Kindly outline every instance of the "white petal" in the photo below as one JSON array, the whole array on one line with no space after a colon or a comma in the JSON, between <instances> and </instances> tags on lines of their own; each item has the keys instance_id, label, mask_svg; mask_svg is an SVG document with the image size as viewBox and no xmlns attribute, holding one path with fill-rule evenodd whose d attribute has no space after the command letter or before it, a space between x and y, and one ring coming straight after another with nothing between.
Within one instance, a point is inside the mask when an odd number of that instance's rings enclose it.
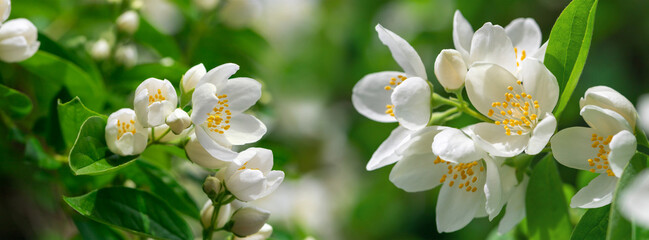
<instances>
[{"instance_id":1,"label":"white petal","mask_svg":"<svg viewBox=\"0 0 649 240\"><path fill-rule=\"evenodd\" d=\"M489 123L478 123L471 127L476 136L474 140L478 146L493 156L504 157L513 157L524 151L529 139L529 135L519 135L513 134L510 136L506 135L505 130L500 126Z\"/></svg>"},{"instance_id":2,"label":"white petal","mask_svg":"<svg viewBox=\"0 0 649 240\"><path fill-rule=\"evenodd\" d=\"M547 47L548 41L546 41L537 51L531 54L532 55L527 58L531 58L540 60L542 63L544 60Z\"/></svg>"},{"instance_id":3,"label":"white petal","mask_svg":"<svg viewBox=\"0 0 649 240\"><path fill-rule=\"evenodd\" d=\"M541 112L552 112L558 101L559 95L559 86L556 77L544 66L542 62L536 59L527 59L522 62L519 75L527 94L530 94L534 100L538 101Z\"/></svg>"},{"instance_id":4,"label":"white petal","mask_svg":"<svg viewBox=\"0 0 649 240\"><path fill-rule=\"evenodd\" d=\"M450 187L447 185L443 185L440 191L436 207L436 220L438 232L451 232L456 231L468 225L478 212L483 212L479 209L484 209L485 205L485 198L481 187L475 192L467 192L456 187ZM484 177L481 177L476 186L481 186L485 182Z\"/></svg>"},{"instance_id":5,"label":"white petal","mask_svg":"<svg viewBox=\"0 0 649 240\"><path fill-rule=\"evenodd\" d=\"M195 130L197 138L200 143L209 154L213 156L213 157L222 161L231 161L236 158L238 154L230 149L231 145L227 141L225 138L218 136L218 134L210 134L204 125L198 125ZM217 136L210 136L212 135L217 135Z\"/></svg>"},{"instance_id":6,"label":"white petal","mask_svg":"<svg viewBox=\"0 0 649 240\"><path fill-rule=\"evenodd\" d=\"M637 175L631 184L625 189L623 191L619 199L621 213L628 219L639 224L646 228L649 228L649 201L647 201L649 198L649 170L645 170Z\"/></svg>"},{"instance_id":7,"label":"white petal","mask_svg":"<svg viewBox=\"0 0 649 240\"><path fill-rule=\"evenodd\" d=\"M600 135L600 133L606 136L609 135L614 135L621 131L626 130L632 132L633 131L624 117L614 111L607 109L602 108L594 105L588 105L583 107L580 113L589 126L593 127Z\"/></svg>"},{"instance_id":8,"label":"white petal","mask_svg":"<svg viewBox=\"0 0 649 240\"><path fill-rule=\"evenodd\" d=\"M642 128L645 132L649 131L649 94L644 94L639 97L639 98L637 102L637 107L639 123Z\"/></svg>"},{"instance_id":9,"label":"white petal","mask_svg":"<svg viewBox=\"0 0 649 240\"><path fill-rule=\"evenodd\" d=\"M529 177L525 175L522 182L517 186L507 202L506 210L505 214L499 223L498 228L499 234L504 234L510 231L515 226L522 221L525 216L525 195L529 181Z\"/></svg>"},{"instance_id":10,"label":"white petal","mask_svg":"<svg viewBox=\"0 0 649 240\"><path fill-rule=\"evenodd\" d=\"M572 128L567 128L560 131L552 137L550 141L554 158L560 163L565 166L578 169L585 170L591 169L587 160L597 157L598 149L591 147L592 142L591 141L592 135L597 133L592 128L580 127L570 127Z\"/></svg>"},{"instance_id":11,"label":"white petal","mask_svg":"<svg viewBox=\"0 0 649 240\"><path fill-rule=\"evenodd\" d=\"M589 88L585 93L584 97L580 99L580 107L582 108L587 105L595 105L605 109L613 110L625 118L628 122L631 128L634 129L635 127L637 115L636 110L633 105L628 99L618 92L611 88L606 86L597 86Z\"/></svg>"},{"instance_id":12,"label":"white petal","mask_svg":"<svg viewBox=\"0 0 649 240\"><path fill-rule=\"evenodd\" d=\"M406 80L395 89L391 97L394 107L394 113L396 118L402 126L412 130L418 130L424 128L428 123L431 113L431 89L426 80L418 77L413 77Z\"/></svg>"},{"instance_id":13,"label":"white petal","mask_svg":"<svg viewBox=\"0 0 649 240\"><path fill-rule=\"evenodd\" d=\"M427 79L426 71L423 63L421 59L417 53L414 49L409 43L399 36L389 30L378 24L375 28L377 32L382 43L387 46L390 50L394 59L402 68L407 74L409 78L415 76Z\"/></svg>"},{"instance_id":14,"label":"white petal","mask_svg":"<svg viewBox=\"0 0 649 240\"><path fill-rule=\"evenodd\" d=\"M210 169L218 169L227 166L230 161L225 161L214 158L210 153L208 153L198 140L195 134L192 134L189 140L185 146L185 150L189 160L198 165Z\"/></svg>"},{"instance_id":15,"label":"white petal","mask_svg":"<svg viewBox=\"0 0 649 240\"><path fill-rule=\"evenodd\" d=\"M393 78L398 79L398 76L405 76L406 74L401 72L387 71L382 72L372 73L365 76L353 87L352 100L353 105L357 111L366 117L379 122L396 122L396 118L386 113L387 105L392 105L391 96L393 91L389 90L385 90L385 86L390 86L390 79Z\"/></svg>"},{"instance_id":16,"label":"white petal","mask_svg":"<svg viewBox=\"0 0 649 240\"><path fill-rule=\"evenodd\" d=\"M262 198L274 192L280 185L283 181L285 177L285 173L282 171L270 171L266 176L266 183L265 190L259 195L255 197L260 198Z\"/></svg>"},{"instance_id":17,"label":"white petal","mask_svg":"<svg viewBox=\"0 0 649 240\"><path fill-rule=\"evenodd\" d=\"M433 161L437 158L434 154L430 153L428 154L420 154L407 156L402 159L395 165L390 174L389 179L395 186L408 192L417 192L429 190L440 184L440 178L447 172L446 165L436 166Z\"/></svg>"},{"instance_id":18,"label":"white petal","mask_svg":"<svg viewBox=\"0 0 649 240\"><path fill-rule=\"evenodd\" d=\"M635 136L630 132L625 130L618 133L614 135L609 145L610 151L608 158L612 170L617 177L621 176L626 165L636 152L637 142Z\"/></svg>"},{"instance_id":19,"label":"white petal","mask_svg":"<svg viewBox=\"0 0 649 240\"><path fill-rule=\"evenodd\" d=\"M575 208L596 208L604 206L610 203L612 199L614 190L618 180L618 178L604 174L600 174L599 176L595 178L585 187L581 189L575 194L571 200L570 207Z\"/></svg>"},{"instance_id":20,"label":"white petal","mask_svg":"<svg viewBox=\"0 0 649 240\"><path fill-rule=\"evenodd\" d=\"M245 169L237 171L225 181L227 189L238 199L245 202L256 200L258 195L264 191L266 186L265 184L266 180L262 172L258 170Z\"/></svg>"},{"instance_id":21,"label":"white petal","mask_svg":"<svg viewBox=\"0 0 649 240\"><path fill-rule=\"evenodd\" d=\"M528 155L535 155L539 153L545 147L555 131L557 126L557 122L555 117L550 113L546 113L542 120L536 125L531 134L527 147L525 151Z\"/></svg>"},{"instance_id":22,"label":"white petal","mask_svg":"<svg viewBox=\"0 0 649 240\"><path fill-rule=\"evenodd\" d=\"M531 18L520 18L513 20L510 24L505 27L505 30L512 42L513 46L518 48L518 51L526 50L529 54L538 49L541 44L541 39L542 37L540 28L536 22Z\"/></svg>"},{"instance_id":23,"label":"white petal","mask_svg":"<svg viewBox=\"0 0 649 240\"><path fill-rule=\"evenodd\" d=\"M0 25L2 25L2 22L6 21L8 18L10 14L11 10L11 1L9 0L1 0L0 3Z\"/></svg>"},{"instance_id":24,"label":"white petal","mask_svg":"<svg viewBox=\"0 0 649 240\"><path fill-rule=\"evenodd\" d=\"M234 145L241 145L258 141L265 134L267 130L265 125L259 120L255 117L251 115L245 114L237 114L232 116L230 123L230 129L224 131L225 133L223 134L230 143Z\"/></svg>"},{"instance_id":25,"label":"white petal","mask_svg":"<svg viewBox=\"0 0 649 240\"><path fill-rule=\"evenodd\" d=\"M185 93L190 91L196 87L198 83L203 77L206 73L206 69L202 63L197 65L196 65L188 70L183 76L181 80L181 85Z\"/></svg>"},{"instance_id":26,"label":"white petal","mask_svg":"<svg viewBox=\"0 0 649 240\"><path fill-rule=\"evenodd\" d=\"M473 36L470 53L471 63L482 62L497 64L512 73L516 73L516 54L511 41L502 27L497 25L493 25L490 23L486 23L481 28L477 30Z\"/></svg>"},{"instance_id":27,"label":"white petal","mask_svg":"<svg viewBox=\"0 0 649 240\"><path fill-rule=\"evenodd\" d=\"M461 53L465 62L470 65L469 52L471 48L471 43L473 35L474 34L473 29L468 21L464 17L458 9L454 14L453 29L453 40L455 49Z\"/></svg>"},{"instance_id":28,"label":"white petal","mask_svg":"<svg viewBox=\"0 0 649 240\"><path fill-rule=\"evenodd\" d=\"M503 198L502 185L500 179L499 167L489 158L485 158L486 168L486 183L484 186L484 191L486 199L486 210L489 216L490 221L499 214L501 210L505 203L505 199Z\"/></svg>"},{"instance_id":29,"label":"white petal","mask_svg":"<svg viewBox=\"0 0 649 240\"><path fill-rule=\"evenodd\" d=\"M192 121L195 125L199 125L205 122L208 118L208 114L212 112L214 107L218 106L219 99L215 96L217 88L212 84L204 84L199 86L198 86L192 96L192 105L193 107L191 117Z\"/></svg>"},{"instance_id":30,"label":"white petal","mask_svg":"<svg viewBox=\"0 0 649 240\"><path fill-rule=\"evenodd\" d=\"M240 152L238 157L234 161L239 167L244 165L248 168L253 169L257 169L261 171L265 174L269 173L272 168L273 164L273 156L272 151L268 149L252 147Z\"/></svg>"},{"instance_id":31,"label":"white petal","mask_svg":"<svg viewBox=\"0 0 649 240\"><path fill-rule=\"evenodd\" d=\"M371 158L366 167L367 171L371 171L393 163L399 160L401 157L396 156L395 152L399 147L410 139L411 135L414 131L409 130L401 126L399 126L393 130L386 140L381 144L373 154Z\"/></svg>"},{"instance_id":32,"label":"white petal","mask_svg":"<svg viewBox=\"0 0 649 240\"><path fill-rule=\"evenodd\" d=\"M227 63L218 66L212 69L205 74L201 79L195 87L198 88L205 83L209 83L215 86L218 91L225 86L228 78L234 74L239 70L239 66L233 63Z\"/></svg>"},{"instance_id":33,"label":"white petal","mask_svg":"<svg viewBox=\"0 0 649 240\"><path fill-rule=\"evenodd\" d=\"M435 64L434 72L440 84L448 91L454 91L459 89L464 86L465 79L467 71L467 66L460 52L452 49L445 49L440 52L436 59Z\"/></svg>"},{"instance_id":34,"label":"white petal","mask_svg":"<svg viewBox=\"0 0 649 240\"><path fill-rule=\"evenodd\" d=\"M481 64L474 64L467 73L466 80L466 90L470 101L477 110L485 116L488 116L489 109L492 109L492 102L505 102L505 93L510 93L507 87L511 86L514 92L520 93L523 92L522 87L517 84L517 80L515 76L507 70L496 64L483 63Z\"/></svg>"},{"instance_id":35,"label":"white petal","mask_svg":"<svg viewBox=\"0 0 649 240\"><path fill-rule=\"evenodd\" d=\"M441 159L457 163L466 163L481 159L484 153L481 150L477 149L475 144L472 139L465 135L461 130L453 128L448 128L436 135L432 144L433 153L441 158Z\"/></svg>"},{"instance_id":36,"label":"white petal","mask_svg":"<svg viewBox=\"0 0 649 240\"><path fill-rule=\"evenodd\" d=\"M411 134L410 139L405 142L398 147L395 151L397 155L402 156L406 156L418 154L429 154L433 152L431 148L434 138L438 133L447 128L448 127L436 126L428 126Z\"/></svg>"},{"instance_id":37,"label":"white petal","mask_svg":"<svg viewBox=\"0 0 649 240\"><path fill-rule=\"evenodd\" d=\"M230 106L226 107L234 114L242 112L246 110L252 106L258 101L261 96L261 84L257 81L253 79L249 78L245 78L235 78L228 80L224 88L220 90L218 88L216 93L220 96L227 95L226 100L228 100L227 104Z\"/></svg>"}]
</instances>

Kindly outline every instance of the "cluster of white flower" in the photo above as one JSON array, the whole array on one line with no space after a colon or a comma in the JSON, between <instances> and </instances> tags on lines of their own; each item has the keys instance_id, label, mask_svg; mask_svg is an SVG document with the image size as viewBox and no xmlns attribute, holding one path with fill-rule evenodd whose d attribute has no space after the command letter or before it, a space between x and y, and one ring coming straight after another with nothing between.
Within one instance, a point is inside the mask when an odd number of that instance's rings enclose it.
<instances>
[{"instance_id":1,"label":"cluster of white flower","mask_svg":"<svg viewBox=\"0 0 649 240\"><path fill-rule=\"evenodd\" d=\"M89 46L89 52L93 59L100 61L106 60L113 56L116 62L127 67L133 67L137 62L138 55L136 46L128 40L116 43L114 35L108 34L108 35L97 40ZM140 17L135 10L128 10L123 13L116 19L115 24L118 31L125 34L126 37L130 37L138 30L140 22ZM112 51L113 47L117 47L115 51Z\"/></svg>"},{"instance_id":2,"label":"cluster of white flower","mask_svg":"<svg viewBox=\"0 0 649 240\"><path fill-rule=\"evenodd\" d=\"M22 18L14 19L6 21L9 17L11 10L11 0L0 0L0 60L7 62L19 62L27 59L34 55L38 50L41 44L37 40L38 35L37 30L33 23L26 19Z\"/></svg>"},{"instance_id":3,"label":"cluster of white flower","mask_svg":"<svg viewBox=\"0 0 649 240\"><path fill-rule=\"evenodd\" d=\"M376 26L379 38L390 50L403 72L388 71L369 74L362 78L353 89L352 104L363 115L378 122L399 122L398 126L373 154L367 165L367 171L395 163L389 177L396 186L409 192L426 191L442 184L435 211L438 232L453 232L465 227L473 218L488 216L492 221L506 205L506 211L499 224L498 233L506 233L525 217L525 195L529 178L525 172L517 178L516 169L505 160L523 154L532 155L551 151L546 146L551 141L551 149L558 162L569 167L600 173L589 185L578 192L572 200L571 207L592 208L610 204L615 185L625 166L635 152L636 142L633 132L637 113L632 104L620 94L607 87L595 87L588 90L580 102L582 115L591 128L576 127L565 129L554 135L558 123L552 112L559 99L559 86L556 79L543 63L547 42L543 45L540 28L533 19L516 19L505 27L486 23L475 32L460 12L456 11L453 23L453 41L456 49L443 49L436 59L434 72L438 80L447 92L455 94L458 98L445 98L433 93L433 84L429 82L424 65L414 48L403 39L380 25ZM484 121L461 129L439 126L463 113ZM433 112L433 108L450 104L450 109L444 112ZM464 87L470 101L465 102L462 96ZM478 112L468 108L469 102Z\"/></svg>"},{"instance_id":4,"label":"cluster of white flower","mask_svg":"<svg viewBox=\"0 0 649 240\"><path fill-rule=\"evenodd\" d=\"M240 202L249 202L266 196L274 191L284 179L284 173L280 171L271 171L273 164L273 155L271 150L260 148L250 148L239 153L232 149L235 146L256 142L266 133L266 126L255 117L244 112L258 101L261 96L261 84L252 78L229 78L240 69L236 64L228 63L219 66L207 72L204 66L200 64L188 70L181 80L181 96L190 96L192 108L189 115L184 109L178 108L179 98L174 87L169 81L152 78L147 79L136 88L134 100L134 109L121 109L109 116L106 128L106 142L112 152L123 156L141 154L149 144L163 142L173 142L185 148L187 155L192 162L209 169L220 169L215 176L207 177L203 188L210 198L203 212L205 234L211 235L214 230L224 230L233 232L237 236L242 237L257 233L262 228L261 236L269 235L269 227L261 228L270 215L267 211L245 206ZM226 210L213 212L215 207Z\"/></svg>"}]
</instances>

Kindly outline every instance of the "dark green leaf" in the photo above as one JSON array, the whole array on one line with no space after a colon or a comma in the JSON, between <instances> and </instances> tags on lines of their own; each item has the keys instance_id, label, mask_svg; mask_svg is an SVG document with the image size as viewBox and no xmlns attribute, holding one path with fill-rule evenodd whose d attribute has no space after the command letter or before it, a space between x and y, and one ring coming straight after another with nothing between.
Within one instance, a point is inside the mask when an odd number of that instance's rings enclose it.
<instances>
[{"instance_id":1,"label":"dark green leaf","mask_svg":"<svg viewBox=\"0 0 649 240\"><path fill-rule=\"evenodd\" d=\"M176 181L174 177L167 172L149 163L142 161L137 161L137 167L125 169L128 178L134 181L138 187L147 187L151 192L167 202L171 206L180 212L196 219L200 219L199 209L194 201L183 187Z\"/></svg>"},{"instance_id":2,"label":"dark green leaf","mask_svg":"<svg viewBox=\"0 0 649 240\"><path fill-rule=\"evenodd\" d=\"M568 211L568 207L565 201L565 197L563 193L562 184L552 155L548 154L547 156L537 163L532 172L526 194L526 208L527 224L529 232L530 239L568 239L572 228Z\"/></svg>"},{"instance_id":3,"label":"dark green leaf","mask_svg":"<svg viewBox=\"0 0 649 240\"><path fill-rule=\"evenodd\" d=\"M554 74L557 79L562 92L557 107L555 108L554 115L560 117L576 87L583 69L590 48L597 4L598 0L573 0L563 11L555 23L550 34L544 62L548 69Z\"/></svg>"},{"instance_id":4,"label":"dark green leaf","mask_svg":"<svg viewBox=\"0 0 649 240\"><path fill-rule=\"evenodd\" d=\"M99 222L123 229L141 235L155 238L184 240L193 238L191 230L187 224L178 214L173 211L169 205L157 197L147 192L129 188L118 187L114 188L103 188L78 197L63 197L67 204L84 216Z\"/></svg>"},{"instance_id":5,"label":"dark green leaf","mask_svg":"<svg viewBox=\"0 0 649 240\"><path fill-rule=\"evenodd\" d=\"M571 236L570 240L590 240L605 239L608 223L609 218L610 206L608 205L603 207L592 209L590 209L584 214L579 222L576 226Z\"/></svg>"},{"instance_id":6,"label":"dark green leaf","mask_svg":"<svg viewBox=\"0 0 649 240\"><path fill-rule=\"evenodd\" d=\"M636 153L625 168L617 184L611 205L608 229L606 239L610 240L621 239L638 239L633 237L632 232L634 225L623 217L620 213L617 201L619 197L619 195L640 171L646 167L647 158L643 155L639 153Z\"/></svg>"},{"instance_id":7,"label":"dark green leaf","mask_svg":"<svg viewBox=\"0 0 649 240\"><path fill-rule=\"evenodd\" d=\"M126 239L122 235L108 226L97 222L80 217L73 218L74 223L79 231L79 233L84 240L117 240Z\"/></svg>"},{"instance_id":8,"label":"dark green leaf","mask_svg":"<svg viewBox=\"0 0 649 240\"><path fill-rule=\"evenodd\" d=\"M39 77L43 81L51 81L63 84L72 96L79 96L91 109L101 109L104 103L103 92L103 84L97 80L92 78L85 72L77 66L61 58L46 52L40 51L27 60L19 64L33 74Z\"/></svg>"},{"instance_id":9,"label":"dark green leaf","mask_svg":"<svg viewBox=\"0 0 649 240\"><path fill-rule=\"evenodd\" d=\"M71 147L75 141L82 124L91 116L99 116L106 117L87 108L86 108L78 97L73 98L75 99L63 104L59 100L57 108L58 112L59 120L62 133L66 146Z\"/></svg>"},{"instance_id":10,"label":"dark green leaf","mask_svg":"<svg viewBox=\"0 0 649 240\"><path fill-rule=\"evenodd\" d=\"M83 124L76 140L70 152L69 159L70 167L76 175L92 175L108 173L123 167L131 162L139 156L119 156L110 152L105 141L105 135L106 119L98 116L94 116L87 119Z\"/></svg>"},{"instance_id":11,"label":"dark green leaf","mask_svg":"<svg viewBox=\"0 0 649 240\"><path fill-rule=\"evenodd\" d=\"M25 116L31 112L33 106L31 101L28 96L22 93L1 84L0 85L0 110L3 111L13 118L21 118Z\"/></svg>"},{"instance_id":12,"label":"dark green leaf","mask_svg":"<svg viewBox=\"0 0 649 240\"><path fill-rule=\"evenodd\" d=\"M174 59L179 59L181 55L178 46L172 37L165 35L161 33L157 30L148 22L143 18L141 18L139 27L137 31L134 35L135 40L139 43L148 46L152 48L162 57L170 57Z\"/></svg>"},{"instance_id":13,"label":"dark green leaf","mask_svg":"<svg viewBox=\"0 0 649 240\"><path fill-rule=\"evenodd\" d=\"M36 137L31 136L27 138L25 149L25 155L26 159L32 162L41 168L46 169L56 169L60 167L61 163L52 158L52 156L48 155L43 148L41 144Z\"/></svg>"},{"instance_id":14,"label":"dark green leaf","mask_svg":"<svg viewBox=\"0 0 649 240\"><path fill-rule=\"evenodd\" d=\"M127 90L131 92L142 82L148 78L152 78L165 79L169 80L172 84L176 85L179 83L180 79L187 69L186 68L176 64L175 65L167 66L157 63L153 63L149 64L143 64L137 65L132 68L119 73L114 79L119 79L118 87L122 89Z\"/></svg>"}]
</instances>

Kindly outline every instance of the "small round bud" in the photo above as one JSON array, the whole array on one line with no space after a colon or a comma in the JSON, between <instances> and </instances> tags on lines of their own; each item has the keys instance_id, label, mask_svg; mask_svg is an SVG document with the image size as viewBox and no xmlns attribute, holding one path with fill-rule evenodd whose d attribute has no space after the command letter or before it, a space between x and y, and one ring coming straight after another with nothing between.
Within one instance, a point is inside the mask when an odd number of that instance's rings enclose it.
<instances>
[{"instance_id":1,"label":"small round bud","mask_svg":"<svg viewBox=\"0 0 649 240\"><path fill-rule=\"evenodd\" d=\"M139 26L139 17L138 15L135 11L131 10L126 12L125 12L117 18L116 23L119 30L126 33L131 34L135 33L137 30Z\"/></svg>"},{"instance_id":2,"label":"small round bud","mask_svg":"<svg viewBox=\"0 0 649 240\"><path fill-rule=\"evenodd\" d=\"M435 62L435 66L434 71L437 78L441 85L448 91L454 91L460 89L464 86L465 79L467 71L467 67L462 57L461 53L455 50L449 49L444 49L438 56Z\"/></svg>"},{"instance_id":3,"label":"small round bud","mask_svg":"<svg viewBox=\"0 0 649 240\"><path fill-rule=\"evenodd\" d=\"M93 59L98 60L103 60L107 59L110 55L110 46L108 42L104 39L100 39L92 45L91 51L91 55Z\"/></svg>"},{"instance_id":4,"label":"small round bud","mask_svg":"<svg viewBox=\"0 0 649 240\"><path fill-rule=\"evenodd\" d=\"M270 216L270 212L256 207L243 207L236 211L233 215L231 219L232 223L230 230L232 233L239 237L243 237L251 235L259 232L266 222Z\"/></svg>"},{"instance_id":5,"label":"small round bud","mask_svg":"<svg viewBox=\"0 0 649 240\"><path fill-rule=\"evenodd\" d=\"M173 133L177 135L184 131L186 129L192 124L191 120L189 116L186 112L179 108L176 108L172 113L168 115L166 119L166 123L171 129Z\"/></svg>"},{"instance_id":6,"label":"small round bud","mask_svg":"<svg viewBox=\"0 0 649 240\"><path fill-rule=\"evenodd\" d=\"M210 199L214 199L220 192L221 194L222 186L221 181L217 178L213 176L208 176L205 180L203 184L203 191L207 194Z\"/></svg>"}]
</instances>

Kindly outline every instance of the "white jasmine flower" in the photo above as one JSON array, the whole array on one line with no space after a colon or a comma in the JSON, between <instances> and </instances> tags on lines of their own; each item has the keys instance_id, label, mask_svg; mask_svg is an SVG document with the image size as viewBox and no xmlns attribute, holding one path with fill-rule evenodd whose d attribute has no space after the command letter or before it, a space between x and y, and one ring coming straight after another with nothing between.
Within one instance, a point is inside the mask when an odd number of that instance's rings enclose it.
<instances>
[{"instance_id":1,"label":"white jasmine flower","mask_svg":"<svg viewBox=\"0 0 649 240\"><path fill-rule=\"evenodd\" d=\"M108 42L104 39L100 39L92 45L91 52L90 52L93 59L98 60L103 60L107 59L110 55L110 46Z\"/></svg>"},{"instance_id":2,"label":"white jasmine flower","mask_svg":"<svg viewBox=\"0 0 649 240\"><path fill-rule=\"evenodd\" d=\"M585 187L578 191L572 199L570 205L574 208L597 208L608 204L612 201L613 192L619 178L622 174L624 168L635 153L637 144L631 128L625 118L615 111L592 105L588 105L583 107L580 113L590 128L584 127L572 127L560 131L551 139L552 153L558 162L568 167L589 171L600 174Z\"/></svg>"},{"instance_id":3,"label":"white jasmine flower","mask_svg":"<svg viewBox=\"0 0 649 240\"><path fill-rule=\"evenodd\" d=\"M7 62L19 62L27 59L34 55L39 50L40 43L37 39L37 30L33 23L28 20L23 18L13 19L6 22L0 26L0 60Z\"/></svg>"},{"instance_id":4,"label":"white jasmine flower","mask_svg":"<svg viewBox=\"0 0 649 240\"><path fill-rule=\"evenodd\" d=\"M183 76L180 83L183 93L187 93L195 89L196 86L206 73L206 69L202 63L197 65L196 65L188 70Z\"/></svg>"},{"instance_id":5,"label":"white jasmine flower","mask_svg":"<svg viewBox=\"0 0 649 240\"><path fill-rule=\"evenodd\" d=\"M464 61L461 53L455 50L450 49L446 49L441 52L436 59L435 64L435 74L438 80L443 87L448 91L455 91L462 88L464 85L467 69L468 68Z\"/></svg>"},{"instance_id":6,"label":"white jasmine flower","mask_svg":"<svg viewBox=\"0 0 649 240\"><path fill-rule=\"evenodd\" d=\"M647 201L649 198L649 170L645 170L636 176L632 183L624 190L620 196L620 209L622 214L628 219L646 228L649 228L649 201Z\"/></svg>"},{"instance_id":7,"label":"white jasmine flower","mask_svg":"<svg viewBox=\"0 0 649 240\"><path fill-rule=\"evenodd\" d=\"M639 123L642 128L645 132L649 130L649 94L644 94L639 97L639 98L637 102L637 111Z\"/></svg>"},{"instance_id":8,"label":"white jasmine flower","mask_svg":"<svg viewBox=\"0 0 649 240\"><path fill-rule=\"evenodd\" d=\"M637 114L636 110L631 102L621 94L613 89L609 87L605 86L596 86L590 88L586 91L584 96L580 100L580 109L587 105L593 105L598 106L602 108L607 109L614 111L624 117L630 125L631 129L635 129Z\"/></svg>"},{"instance_id":9,"label":"white jasmine flower","mask_svg":"<svg viewBox=\"0 0 649 240\"><path fill-rule=\"evenodd\" d=\"M403 126L412 130L419 130L426 126L430 118L431 110L430 102L432 90L427 79L426 71L420 57L413 48L403 39L379 24L375 27L380 39L384 45L388 46L396 62L403 68L405 72L386 71L369 74L365 76L354 86L352 98L352 102L357 111L370 119L381 122L393 122L397 121Z\"/></svg>"},{"instance_id":10,"label":"white jasmine flower","mask_svg":"<svg viewBox=\"0 0 649 240\"><path fill-rule=\"evenodd\" d=\"M240 155L232 161L228 167L217 172L216 177L220 178L225 183L226 189L234 195L238 199L245 202L252 201L264 197L271 193L280 185L284 178L284 172L280 171L271 171L273 164L273 158L272 151L261 148L250 148L238 154Z\"/></svg>"},{"instance_id":11,"label":"white jasmine flower","mask_svg":"<svg viewBox=\"0 0 649 240\"><path fill-rule=\"evenodd\" d=\"M526 175L524 175L522 182L518 183L509 193L509 197L504 198L508 198L504 216L500 221L498 227L498 233L502 235L510 231L519 223L524 219L526 215L525 208L525 195L529 181L529 177ZM515 176L513 180L510 180L510 182L516 181ZM504 191L506 196L508 191ZM506 180L503 180L503 183L506 183Z\"/></svg>"},{"instance_id":12,"label":"white jasmine flower","mask_svg":"<svg viewBox=\"0 0 649 240\"><path fill-rule=\"evenodd\" d=\"M9 0L0 0L0 26L1 26L3 22L7 20L10 14L11 10L11 1Z\"/></svg>"},{"instance_id":13,"label":"white jasmine flower","mask_svg":"<svg viewBox=\"0 0 649 240\"><path fill-rule=\"evenodd\" d=\"M200 143L197 138L195 132L189 135L189 140L185 146L185 150L189 160L198 165L210 169L219 169L227 166L231 161L224 161L213 157Z\"/></svg>"},{"instance_id":14,"label":"white jasmine flower","mask_svg":"<svg viewBox=\"0 0 649 240\"><path fill-rule=\"evenodd\" d=\"M140 22L139 16L134 10L130 10L123 13L117 18L116 23L119 30L129 34L132 34L136 32L139 26L139 20Z\"/></svg>"},{"instance_id":15,"label":"white jasmine flower","mask_svg":"<svg viewBox=\"0 0 649 240\"><path fill-rule=\"evenodd\" d=\"M231 232L237 236L242 237L250 236L259 232L265 224L268 219L270 215L270 212L259 208L250 206L246 206L236 210L232 216L231 220L233 223L231 230Z\"/></svg>"},{"instance_id":16,"label":"white jasmine flower","mask_svg":"<svg viewBox=\"0 0 649 240\"><path fill-rule=\"evenodd\" d=\"M494 123L481 123L475 126L476 142L491 155L502 157L513 157L524 151L528 154L535 155L543 149L556 129L556 120L551 112L557 103L559 94L559 87L556 79L548 69L539 60L532 59L523 62L518 78L500 65L485 63L474 64L466 75L466 90L472 104L482 114L495 121Z\"/></svg>"},{"instance_id":17,"label":"white jasmine flower","mask_svg":"<svg viewBox=\"0 0 649 240\"><path fill-rule=\"evenodd\" d=\"M134 104L136 113L138 118L144 127L154 127L164 124L167 116L172 113L178 104L178 100L176 92L172 84L167 80L161 80L154 78L147 79L138 86L135 92Z\"/></svg>"},{"instance_id":18,"label":"white jasmine flower","mask_svg":"<svg viewBox=\"0 0 649 240\"><path fill-rule=\"evenodd\" d=\"M191 117L196 129L196 135L201 144L213 157L226 161L234 159L238 154L230 149L232 145L241 145L258 141L266 132L266 126L254 116L242 113L258 101L261 96L261 84L252 78L239 78L227 79L239 69L237 64L227 63L219 66L209 71L197 84L192 100L193 111Z\"/></svg>"},{"instance_id":19,"label":"white jasmine flower","mask_svg":"<svg viewBox=\"0 0 649 240\"><path fill-rule=\"evenodd\" d=\"M272 226L268 224L264 224L258 232L256 233L243 238L235 236L234 239L237 240L264 240L269 238L272 234L273 230Z\"/></svg>"},{"instance_id":20,"label":"white jasmine flower","mask_svg":"<svg viewBox=\"0 0 649 240\"><path fill-rule=\"evenodd\" d=\"M183 110L179 108L177 108L170 114L166 117L166 123L171 129L173 133L177 135L180 134L191 125L191 120L188 114Z\"/></svg>"},{"instance_id":21,"label":"white jasmine flower","mask_svg":"<svg viewBox=\"0 0 649 240\"><path fill-rule=\"evenodd\" d=\"M134 111L130 109L124 108L111 114L108 118L105 130L105 136L107 145L110 151L121 156L136 155L144 151L147 144L148 133L138 120Z\"/></svg>"}]
</instances>

